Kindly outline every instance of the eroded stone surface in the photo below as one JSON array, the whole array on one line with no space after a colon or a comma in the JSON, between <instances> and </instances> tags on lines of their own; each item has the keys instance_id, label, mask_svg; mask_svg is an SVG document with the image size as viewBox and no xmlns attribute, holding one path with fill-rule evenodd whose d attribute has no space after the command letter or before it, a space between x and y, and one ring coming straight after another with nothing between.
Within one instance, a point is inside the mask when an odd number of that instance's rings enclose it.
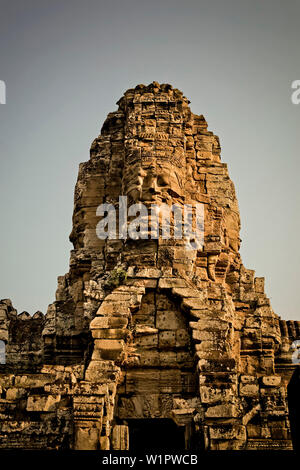
<instances>
[{"instance_id":1,"label":"eroded stone surface","mask_svg":"<svg viewBox=\"0 0 300 470\"><path fill-rule=\"evenodd\" d=\"M300 322L285 322L274 313L264 290L264 278L255 278L255 271L244 268L240 255L240 217L234 186L228 175L227 165L221 162L219 138L207 129L205 118L191 113L188 101L179 90L155 82L148 86L140 85L127 91L118 103L118 110L109 114L98 137L92 142L90 160L80 165L74 200L73 227L70 237L75 249L71 252L69 273L59 278L55 301L44 315L38 312L32 317L24 312L18 316L9 299L0 302L0 339L6 343L6 365L0 365L0 448L97 449L130 449L130 419L171 419L186 430L186 448L211 449L291 449L291 438L287 399L287 386L297 366L292 360L291 342L300 338ZM129 204L142 202L147 205L204 203L205 212L204 250L188 250L183 240L166 239L129 240L101 240L96 236L97 207L104 202L118 206L120 194L127 196Z\"/></svg>"}]
</instances>

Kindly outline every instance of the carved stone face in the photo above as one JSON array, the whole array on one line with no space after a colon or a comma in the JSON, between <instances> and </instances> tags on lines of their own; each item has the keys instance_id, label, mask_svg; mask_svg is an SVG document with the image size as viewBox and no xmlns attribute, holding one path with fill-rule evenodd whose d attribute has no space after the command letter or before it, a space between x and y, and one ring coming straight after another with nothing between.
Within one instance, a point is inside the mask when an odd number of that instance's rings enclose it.
<instances>
[{"instance_id":1,"label":"carved stone face","mask_svg":"<svg viewBox=\"0 0 300 470\"><path fill-rule=\"evenodd\" d=\"M140 164L133 167L129 178L124 181L124 194L127 194L131 198L133 202L165 202L175 197L179 197L183 194L182 187L182 172L180 176L180 169L170 162L171 161L154 159L150 161L145 161Z\"/></svg>"}]
</instances>

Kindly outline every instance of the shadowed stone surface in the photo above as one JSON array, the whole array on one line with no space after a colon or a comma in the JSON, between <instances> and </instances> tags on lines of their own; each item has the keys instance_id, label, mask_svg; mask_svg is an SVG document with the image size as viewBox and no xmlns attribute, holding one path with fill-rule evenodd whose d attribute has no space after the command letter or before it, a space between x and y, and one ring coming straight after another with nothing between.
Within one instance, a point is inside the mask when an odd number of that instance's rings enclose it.
<instances>
[{"instance_id":1,"label":"shadowed stone surface","mask_svg":"<svg viewBox=\"0 0 300 470\"><path fill-rule=\"evenodd\" d=\"M188 101L179 90L154 82L148 86L141 85L127 91L119 101L117 111L109 114L98 137L92 142L90 160L80 165L74 200L73 229L70 237L75 249L71 252L69 273L59 278L55 302L50 305L45 316L38 311L32 318L25 311L19 316L8 299L0 302L0 340L5 341L5 364L0 365L0 448L99 449L130 449L130 439L149 423L149 429L159 429L150 420L162 420L166 430L178 425L180 433L173 436L176 442L183 436L183 447L200 450L245 449L292 449L291 422L294 446L297 441L295 430L299 423L294 417L295 400L288 400L288 385L298 370L296 349L290 347L300 336L300 322L286 322L274 313L264 290L264 278L255 278L255 271L244 268L240 255L240 217L234 186L228 175L227 165L221 162L219 138L207 129L205 118L191 113ZM188 250L185 240L166 239L99 239L95 231L100 219L96 212L99 205L107 202L119 210L119 195L128 196L128 205L141 202L148 207L152 204L180 205L202 203L204 207L204 248ZM164 448L163 433L160 444Z\"/></svg>"}]
</instances>

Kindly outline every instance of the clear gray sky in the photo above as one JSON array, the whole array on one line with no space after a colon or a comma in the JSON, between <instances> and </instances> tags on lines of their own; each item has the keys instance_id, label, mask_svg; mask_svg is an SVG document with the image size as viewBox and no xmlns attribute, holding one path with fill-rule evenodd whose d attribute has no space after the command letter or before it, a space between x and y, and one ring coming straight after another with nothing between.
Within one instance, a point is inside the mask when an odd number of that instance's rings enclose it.
<instances>
[{"instance_id":1,"label":"clear gray sky","mask_svg":"<svg viewBox=\"0 0 300 470\"><path fill-rule=\"evenodd\" d=\"M54 298L57 277L68 271L73 195L79 162L88 160L90 143L98 134L107 113L116 109L115 103L127 89L139 83L149 84L153 80L170 83L180 89L190 99L192 112L205 115L210 129L221 138L223 161L228 163L230 174L236 186L242 221L242 255L245 266L256 270L256 275L266 277L266 290L275 311L285 319L300 319L299 296L300 261L299 250L299 192L300 106L291 103L291 82L300 78L300 0L150 0L0 0L0 79L7 83L7 104L0 104L0 298L11 298L18 311L45 311Z\"/></svg>"}]
</instances>

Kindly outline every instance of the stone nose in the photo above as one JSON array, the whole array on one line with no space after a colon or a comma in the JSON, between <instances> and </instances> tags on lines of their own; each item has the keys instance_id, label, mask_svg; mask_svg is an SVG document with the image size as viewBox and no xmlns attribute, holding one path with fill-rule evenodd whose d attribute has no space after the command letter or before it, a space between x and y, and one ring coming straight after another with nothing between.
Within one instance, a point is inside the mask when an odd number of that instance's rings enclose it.
<instances>
[{"instance_id":1,"label":"stone nose","mask_svg":"<svg viewBox=\"0 0 300 470\"><path fill-rule=\"evenodd\" d=\"M146 178L148 179L144 181L143 189L148 192L151 193L156 193L158 188L157 181L158 180L154 177L150 177L152 178Z\"/></svg>"}]
</instances>

